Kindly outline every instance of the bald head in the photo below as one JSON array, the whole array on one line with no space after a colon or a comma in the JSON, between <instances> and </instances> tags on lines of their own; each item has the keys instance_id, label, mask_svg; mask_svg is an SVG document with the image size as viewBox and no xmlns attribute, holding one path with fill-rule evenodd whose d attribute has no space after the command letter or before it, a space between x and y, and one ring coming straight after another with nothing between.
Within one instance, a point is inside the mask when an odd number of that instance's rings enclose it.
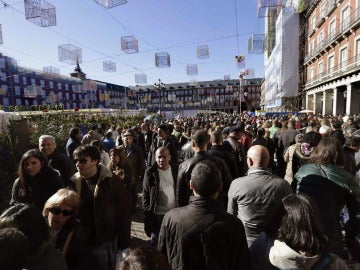
<instances>
[{"instance_id":1,"label":"bald head","mask_svg":"<svg viewBox=\"0 0 360 270\"><path fill-rule=\"evenodd\" d=\"M270 158L269 153L266 147L260 145L257 145L250 147L247 153L248 159L248 164L249 168L256 168L254 167L261 168L267 168Z\"/></svg>"}]
</instances>

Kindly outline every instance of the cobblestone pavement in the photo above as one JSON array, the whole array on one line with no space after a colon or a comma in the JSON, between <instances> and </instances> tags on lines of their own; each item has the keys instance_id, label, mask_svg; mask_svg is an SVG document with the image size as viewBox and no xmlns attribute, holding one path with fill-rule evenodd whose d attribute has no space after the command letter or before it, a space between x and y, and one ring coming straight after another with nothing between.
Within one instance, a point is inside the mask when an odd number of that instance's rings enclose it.
<instances>
[{"instance_id":1,"label":"cobblestone pavement","mask_svg":"<svg viewBox=\"0 0 360 270\"><path fill-rule=\"evenodd\" d=\"M151 239L150 238L146 236L145 231L144 233L143 213L141 205L141 193L139 193L138 196L137 210L135 214L134 214L132 218L131 231L131 242L130 244L131 248L134 248L150 244L147 242Z\"/></svg>"}]
</instances>

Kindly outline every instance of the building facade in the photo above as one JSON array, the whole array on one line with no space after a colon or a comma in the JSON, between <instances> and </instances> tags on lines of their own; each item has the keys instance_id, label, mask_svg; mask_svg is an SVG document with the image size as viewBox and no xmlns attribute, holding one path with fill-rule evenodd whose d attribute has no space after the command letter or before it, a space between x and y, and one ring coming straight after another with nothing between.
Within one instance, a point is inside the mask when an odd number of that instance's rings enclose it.
<instances>
[{"instance_id":1,"label":"building facade","mask_svg":"<svg viewBox=\"0 0 360 270\"><path fill-rule=\"evenodd\" d=\"M7 111L39 111L73 109L104 108L116 109L139 110L150 112L177 112L195 110L217 110L226 112L254 110L260 109L261 84L262 78L242 79L241 84L239 80L218 80L193 83L176 83L166 85L160 92L156 91L154 85L129 87L88 79L78 64L69 77L56 74L50 74L26 68L18 67L15 60L0 53L0 109Z\"/></svg>"},{"instance_id":2,"label":"building facade","mask_svg":"<svg viewBox=\"0 0 360 270\"><path fill-rule=\"evenodd\" d=\"M260 109L261 83L263 78L255 78L251 79L243 79L240 86L239 80L218 80L197 82L196 84L190 83L183 83L167 84L161 91L157 91L153 85L130 87L137 93L138 105L137 109L147 110L149 112L177 112L193 110L216 110L230 113L240 111L254 111ZM241 108L240 105L240 99L241 101Z\"/></svg>"},{"instance_id":3,"label":"building facade","mask_svg":"<svg viewBox=\"0 0 360 270\"><path fill-rule=\"evenodd\" d=\"M306 78L303 90L304 100L304 108L312 110L316 113L326 115L351 114L360 112L360 4L360 0L316 0L311 2L308 8L304 13L306 22L307 36L305 42L306 51L304 61L304 69L306 73Z\"/></svg>"}]
</instances>

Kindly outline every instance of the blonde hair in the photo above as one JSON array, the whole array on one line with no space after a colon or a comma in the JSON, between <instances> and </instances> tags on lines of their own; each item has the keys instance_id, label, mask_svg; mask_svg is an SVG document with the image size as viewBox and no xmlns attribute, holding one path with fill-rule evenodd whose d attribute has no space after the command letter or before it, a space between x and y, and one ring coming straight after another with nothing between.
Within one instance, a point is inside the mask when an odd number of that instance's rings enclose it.
<instances>
[{"instance_id":1,"label":"blonde hair","mask_svg":"<svg viewBox=\"0 0 360 270\"><path fill-rule=\"evenodd\" d=\"M77 215L80 203L80 197L75 191L67 189L59 189L56 193L51 196L46 202L43 209L43 216L48 216L49 210L51 207L58 206L62 203L66 204L68 206L72 209L73 214L71 215L75 216Z\"/></svg>"}]
</instances>

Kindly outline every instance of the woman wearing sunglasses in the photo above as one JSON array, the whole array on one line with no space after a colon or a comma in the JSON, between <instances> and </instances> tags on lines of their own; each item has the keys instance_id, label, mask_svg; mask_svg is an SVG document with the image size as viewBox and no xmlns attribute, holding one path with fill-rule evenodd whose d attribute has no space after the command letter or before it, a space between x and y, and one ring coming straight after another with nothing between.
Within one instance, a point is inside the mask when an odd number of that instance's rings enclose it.
<instances>
[{"instance_id":1,"label":"woman wearing sunglasses","mask_svg":"<svg viewBox=\"0 0 360 270\"><path fill-rule=\"evenodd\" d=\"M64 256L67 264L68 270L83 269L79 266L85 267L84 266L88 258L88 250L87 241L88 233L86 229L82 227L76 217L79 208L80 198L76 192L66 189L59 189L56 193L49 198L45 204L43 211L43 215L46 220L50 230L50 234L56 247ZM89 270L93 268L85 268Z\"/></svg>"},{"instance_id":2,"label":"woman wearing sunglasses","mask_svg":"<svg viewBox=\"0 0 360 270\"><path fill-rule=\"evenodd\" d=\"M20 202L23 203L31 203L37 206L41 211L46 201L46 200L58 190L64 186L58 172L50 167L46 158L38 149L33 149L26 152L22 157L19 163L18 173L18 177L13 184L11 200L11 204Z\"/></svg>"}]
</instances>

